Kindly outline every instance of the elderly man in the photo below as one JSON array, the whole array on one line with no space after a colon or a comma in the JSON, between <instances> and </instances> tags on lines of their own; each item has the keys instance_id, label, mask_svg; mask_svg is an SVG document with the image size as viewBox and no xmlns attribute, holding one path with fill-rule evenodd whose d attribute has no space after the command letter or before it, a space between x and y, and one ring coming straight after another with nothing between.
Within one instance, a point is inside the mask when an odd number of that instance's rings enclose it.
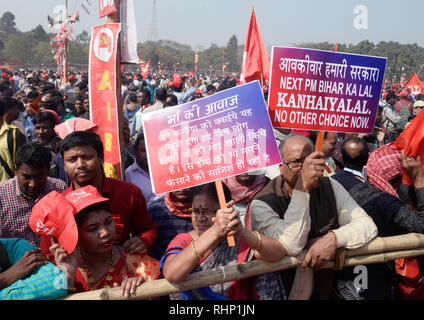
<instances>
[{"instance_id":1,"label":"elderly man","mask_svg":"<svg viewBox=\"0 0 424 320\"><path fill-rule=\"evenodd\" d=\"M322 179L325 165L322 152L314 152L314 146L308 138L302 136L294 135L285 139L280 146L283 161L280 165L281 175L271 181L253 200L250 209L252 228L281 242L287 255L296 256L308 245L309 249L302 264L303 269L297 268L295 279L290 272L282 272L283 280L290 295L289 299L308 299L312 297L316 299L331 299L334 282L334 270L322 270L313 272L311 268L318 268L325 262L334 259L338 248L359 248L377 236L377 228L371 218L356 203L342 186L336 181L327 177ZM301 280L306 275L310 280ZM298 287L302 282L305 287ZM318 188L314 187L318 181ZM315 276L315 282L311 281Z\"/></svg>"}]
</instances>

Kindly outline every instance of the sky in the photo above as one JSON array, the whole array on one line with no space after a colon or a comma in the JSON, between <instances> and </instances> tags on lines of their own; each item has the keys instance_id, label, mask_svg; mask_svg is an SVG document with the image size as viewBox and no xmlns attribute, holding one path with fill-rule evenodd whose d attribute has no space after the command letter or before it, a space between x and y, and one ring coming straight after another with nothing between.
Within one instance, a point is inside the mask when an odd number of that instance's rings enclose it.
<instances>
[{"instance_id":1,"label":"sky","mask_svg":"<svg viewBox=\"0 0 424 320\"><path fill-rule=\"evenodd\" d=\"M281 0L216 0L212 1L198 0L156 0L156 16L159 39L170 40L189 45L195 50L208 49L213 43L219 46L226 46L231 36L236 35L239 45L245 42L250 17L253 7L265 46L288 46L308 42L322 42L356 44L363 40L368 40L375 43L382 41L396 41L402 44L415 43L424 47L424 38L422 34L422 13L424 9L424 0L405 0L401 2L397 0ZM6 11L10 11L14 14L17 28L22 31L28 31L41 24L47 32L57 32L58 30L48 27L47 16L57 16L56 6L65 6L66 0L0 0L0 16ZM80 21L74 25L74 33L78 34L83 30L91 31L91 27L105 23L107 18L98 18L98 0L67 0L70 14L80 7ZM154 0L134 0L138 42L150 40L149 36L151 28L153 7ZM81 8L80 2L89 10L90 15Z\"/></svg>"}]
</instances>

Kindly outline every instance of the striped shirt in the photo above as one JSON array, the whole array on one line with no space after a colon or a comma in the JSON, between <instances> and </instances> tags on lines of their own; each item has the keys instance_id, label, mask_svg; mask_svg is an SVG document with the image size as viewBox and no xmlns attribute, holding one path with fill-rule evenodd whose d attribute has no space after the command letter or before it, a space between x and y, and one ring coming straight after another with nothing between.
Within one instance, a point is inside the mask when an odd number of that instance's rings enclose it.
<instances>
[{"instance_id":1,"label":"striped shirt","mask_svg":"<svg viewBox=\"0 0 424 320\"><path fill-rule=\"evenodd\" d=\"M149 255L159 260L160 260L167 248L169 244L174 237L181 233L186 233L194 229L193 228L191 217L185 218L181 218L176 216L172 214L166 205L164 199L164 194L162 196L151 202L148 206L148 211L153 221L157 224L158 228L158 237L156 242Z\"/></svg>"},{"instance_id":2,"label":"striped shirt","mask_svg":"<svg viewBox=\"0 0 424 320\"><path fill-rule=\"evenodd\" d=\"M0 300L44 300L59 299L64 297L68 294L66 276L55 266L48 262L47 264L36 269L23 279L19 279L11 285L0 290ZM27 241L22 239L0 239L0 242L6 250L12 265L19 261L27 251L37 249Z\"/></svg>"},{"instance_id":3,"label":"striped shirt","mask_svg":"<svg viewBox=\"0 0 424 320\"><path fill-rule=\"evenodd\" d=\"M28 241L37 247L40 247L40 236L33 232L29 225L29 221L32 209L37 201L52 191L63 192L66 188L66 184L61 180L49 177L48 176L43 190L36 199L31 198L24 194L19 184L16 175L15 177L6 181L0 183L0 238L22 238Z\"/></svg>"}]
</instances>

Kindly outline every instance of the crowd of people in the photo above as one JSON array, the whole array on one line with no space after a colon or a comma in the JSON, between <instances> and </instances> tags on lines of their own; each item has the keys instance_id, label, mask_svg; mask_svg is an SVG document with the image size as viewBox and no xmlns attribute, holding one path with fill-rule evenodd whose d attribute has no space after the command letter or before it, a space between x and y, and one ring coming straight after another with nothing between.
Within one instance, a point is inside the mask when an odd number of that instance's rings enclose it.
<instances>
[{"instance_id":1,"label":"crowd of people","mask_svg":"<svg viewBox=\"0 0 424 320\"><path fill-rule=\"evenodd\" d=\"M306 249L306 255L301 266L234 281L221 283L152 299L288 300L376 300L423 299L423 257L418 257L368 265L368 286L358 286L353 267L342 267L346 250L362 247L375 238L424 231L424 173L420 156L407 156L393 144L424 107L424 94L415 96L400 84L383 87L373 134L354 134L325 132L322 151L315 150L316 132L273 128L282 159L280 164L222 180L227 208L220 208L215 184L209 183L164 194L155 194L152 189L142 124L143 114L195 100L241 84L235 74L223 76L169 73L154 73L144 77L137 73L121 72L125 146L124 181L106 177L103 168L104 146L97 132L98 126L90 120L90 97L87 71L73 72L63 80L50 70L21 70L16 72L2 71L0 88L0 299L60 299L70 294L118 286L125 297L130 297L143 282L163 278L173 283L183 282L190 273L258 259L274 262L288 256L297 256ZM336 259L338 268L321 270L323 263ZM411 181L410 186L402 183L402 173ZM234 236L235 246L229 246L227 236Z\"/></svg>"}]
</instances>

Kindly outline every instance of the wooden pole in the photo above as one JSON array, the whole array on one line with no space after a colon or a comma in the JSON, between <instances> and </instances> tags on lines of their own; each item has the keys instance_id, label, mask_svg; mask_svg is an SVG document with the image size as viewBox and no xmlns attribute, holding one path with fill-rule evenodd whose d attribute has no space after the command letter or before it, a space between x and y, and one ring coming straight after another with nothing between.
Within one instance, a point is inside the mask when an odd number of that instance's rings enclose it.
<instances>
[{"instance_id":1,"label":"wooden pole","mask_svg":"<svg viewBox=\"0 0 424 320\"><path fill-rule=\"evenodd\" d=\"M218 196L220 207L222 209L226 208L226 204L225 195L223 189L222 183L219 179L218 181L215 181L215 184ZM229 246L235 246L235 241L233 236L227 236L227 242Z\"/></svg>"},{"instance_id":2,"label":"wooden pole","mask_svg":"<svg viewBox=\"0 0 424 320\"><path fill-rule=\"evenodd\" d=\"M66 86L67 82L68 72L68 41L67 36L65 36L64 38L64 42L63 65L63 81L62 79L63 86ZM66 14L64 24L65 22L65 35L69 35L68 34L68 0L65 1Z\"/></svg>"},{"instance_id":3,"label":"wooden pole","mask_svg":"<svg viewBox=\"0 0 424 320\"><path fill-rule=\"evenodd\" d=\"M193 289L224 282L234 281L262 274L296 267L301 264L306 254L305 250L298 257L286 257L277 262L267 262L263 260L255 260L245 263L233 264L220 268L198 272L189 275L186 280L178 284L172 283L162 279L144 283L138 287L135 296L128 299L135 300L146 299ZM390 261L400 258L410 258L424 255L424 235L415 233L411 233L405 235L374 239L368 244L360 248L348 251L348 257L345 261L344 266L349 266L379 263ZM99 290L70 295L64 298L66 300L126 300L121 293L120 288L106 288ZM330 261L322 265L320 269L330 268L334 267L334 262Z\"/></svg>"},{"instance_id":4,"label":"wooden pole","mask_svg":"<svg viewBox=\"0 0 424 320\"><path fill-rule=\"evenodd\" d=\"M317 137L316 141L315 150L316 151L322 152L324 137L324 133L323 131L319 131ZM318 183L317 181L313 187L315 188L318 188Z\"/></svg>"},{"instance_id":5,"label":"wooden pole","mask_svg":"<svg viewBox=\"0 0 424 320\"><path fill-rule=\"evenodd\" d=\"M122 88L121 69L121 36L120 34L117 43L116 66L116 90L117 108L118 110L117 115L119 127L119 143L121 159L121 164L120 166L121 170L120 175L122 181L123 179L124 170L125 162L125 144L123 132L123 104L122 93L121 86ZM121 23L120 18L120 0L115 0L116 12L108 16L107 17L107 23Z\"/></svg>"}]
</instances>

